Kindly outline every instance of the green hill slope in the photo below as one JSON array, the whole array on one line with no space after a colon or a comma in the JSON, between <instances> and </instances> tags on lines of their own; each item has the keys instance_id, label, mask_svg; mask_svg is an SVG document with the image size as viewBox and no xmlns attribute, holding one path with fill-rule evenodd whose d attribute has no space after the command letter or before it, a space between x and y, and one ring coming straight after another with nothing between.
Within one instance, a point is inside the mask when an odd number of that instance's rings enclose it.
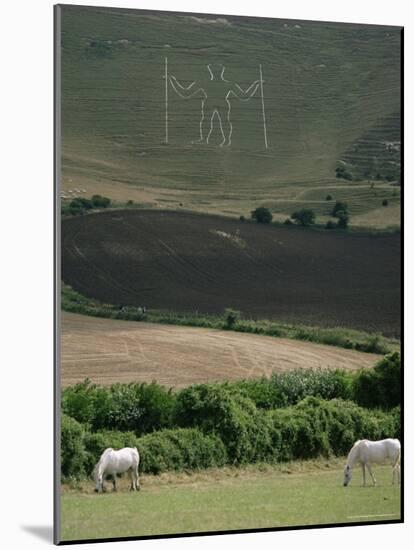
<instances>
[{"instance_id":1,"label":"green hill slope","mask_svg":"<svg viewBox=\"0 0 414 550\"><path fill-rule=\"evenodd\" d=\"M400 104L400 28L300 21L170 14L140 11L64 6L62 10L62 69L63 195L67 197L84 192L102 192L121 201L130 198L148 204L234 214L246 213L265 201L287 201L286 206L274 208L282 217L291 212L289 201L300 201L300 196L317 186L359 187L354 183L335 179L335 170L340 160L353 163L350 153L361 140L369 142L362 152L363 168L382 152L370 146L371 141L398 141ZM224 104L223 88L212 86L207 64L225 66L224 78L239 85L244 90L260 77L260 64L263 72L263 103L259 88L249 101L231 100L232 146L219 147L222 137L218 116L213 117L209 144L193 144L200 136L201 96L183 100L168 84L168 114L166 108L165 66L167 58L169 75L174 75L186 87L194 81L205 89L214 105ZM377 197L366 202L365 213L382 205ZM389 124L380 124L391 117L394 121L391 139Z\"/></svg>"}]
</instances>

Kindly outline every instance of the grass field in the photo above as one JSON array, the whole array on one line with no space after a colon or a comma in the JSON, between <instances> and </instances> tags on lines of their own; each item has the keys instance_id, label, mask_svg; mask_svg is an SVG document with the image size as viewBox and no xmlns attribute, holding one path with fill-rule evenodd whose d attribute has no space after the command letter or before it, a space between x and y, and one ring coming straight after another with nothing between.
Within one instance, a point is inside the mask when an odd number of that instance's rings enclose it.
<instances>
[{"instance_id":1,"label":"grass field","mask_svg":"<svg viewBox=\"0 0 414 550\"><path fill-rule=\"evenodd\" d=\"M269 202L277 219L284 219L303 203L316 209L321 222L327 217L325 199L328 193L339 200L346 195L353 225L358 225L360 216L380 208L384 198L399 206L399 189L379 180L372 190L365 176L359 183L335 179L335 169L342 160L352 172L384 175L392 168L397 175L399 169L400 117L400 29L396 27L350 25L301 21L246 18L174 15L64 6L62 20L62 125L63 129L62 168L62 197L68 199L77 195L99 193L121 202L131 199L147 206L246 216L257 206ZM267 142L265 146L261 97L259 93L246 102L231 100L232 146L218 147L221 137L217 122L213 127L210 144L191 144L199 137L200 97L184 100L169 88L168 114L165 107L165 61L167 57L169 73L187 85L194 81L209 88L207 64L222 64L226 67L225 78L246 88L259 77L259 64L263 68ZM384 208L383 215L362 220L365 226L383 227L399 225L399 208ZM169 140L166 144L166 114L168 119ZM210 98L223 99L209 89Z\"/></svg>"},{"instance_id":2,"label":"grass field","mask_svg":"<svg viewBox=\"0 0 414 550\"><path fill-rule=\"evenodd\" d=\"M344 327L399 336L400 329L400 235L396 233L374 235L342 232L312 231L296 227L276 226L241 222L222 217L180 212L144 210L120 210L62 220L62 279L82 294L108 304L146 306L150 309L205 314L222 314L225 307L232 307L241 311L245 318L278 320L283 322L326 327Z\"/></svg>"},{"instance_id":3,"label":"grass field","mask_svg":"<svg viewBox=\"0 0 414 550\"><path fill-rule=\"evenodd\" d=\"M342 485L344 460L334 459L272 466L218 469L192 474L165 474L161 476L142 476L142 490L138 493L129 493L126 480L121 484L117 493L93 494L93 481L84 482L75 488L64 487L61 495L62 515L62 540L228 530L264 528L319 524L346 523L392 520L400 519L400 489L391 485L391 466L377 466L374 470L378 483L377 487L361 487L362 477L360 469L355 470L351 485L345 489Z\"/></svg>"},{"instance_id":4,"label":"grass field","mask_svg":"<svg viewBox=\"0 0 414 550\"><path fill-rule=\"evenodd\" d=\"M191 327L184 327L96 318L64 312L62 316L61 359L61 386L71 385L88 378L97 384L155 381L169 387L181 387L192 384L220 380L233 380L271 375L271 373L302 368L339 368L352 370L373 367L382 356L361 352L283 338Z\"/></svg>"}]
</instances>

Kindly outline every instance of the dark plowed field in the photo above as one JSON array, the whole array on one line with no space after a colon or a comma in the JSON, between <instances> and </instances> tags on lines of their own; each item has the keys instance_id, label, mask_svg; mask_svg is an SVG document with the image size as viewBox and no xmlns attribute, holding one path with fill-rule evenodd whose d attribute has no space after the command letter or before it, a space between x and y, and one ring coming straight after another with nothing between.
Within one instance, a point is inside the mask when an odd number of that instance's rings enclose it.
<instances>
[{"instance_id":1,"label":"dark plowed field","mask_svg":"<svg viewBox=\"0 0 414 550\"><path fill-rule=\"evenodd\" d=\"M221 313L225 307L238 308L247 317L267 318L325 326L344 326L396 335L400 334L400 236L393 234L373 235L304 230L294 227L270 227L211 216L186 213L153 211L110 211L64 220L62 224L62 272L64 281L83 294L113 304L145 305L150 308L207 313Z\"/></svg>"}]
</instances>

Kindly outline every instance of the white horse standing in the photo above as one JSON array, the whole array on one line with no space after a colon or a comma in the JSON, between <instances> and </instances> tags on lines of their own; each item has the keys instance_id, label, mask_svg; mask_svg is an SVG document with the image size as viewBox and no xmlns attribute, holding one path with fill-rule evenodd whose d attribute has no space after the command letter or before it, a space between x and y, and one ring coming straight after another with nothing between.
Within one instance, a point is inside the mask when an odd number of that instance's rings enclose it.
<instances>
[{"instance_id":1,"label":"white horse standing","mask_svg":"<svg viewBox=\"0 0 414 550\"><path fill-rule=\"evenodd\" d=\"M400 462L401 446L398 439L386 439L378 441L371 441L364 439L356 442L348 454L347 462L344 469L344 480L343 485L347 486L351 480L352 476L352 469L356 463L360 463L362 467L363 479L363 485L366 486L366 476L365 467L367 468L375 486L376 480L371 469L371 463L380 463L389 460L393 467L392 483L394 484L396 476L400 484Z\"/></svg>"},{"instance_id":2,"label":"white horse standing","mask_svg":"<svg viewBox=\"0 0 414 550\"><path fill-rule=\"evenodd\" d=\"M104 481L107 476L112 476L113 484L113 490L116 491L116 475L119 473L123 473L129 470L131 481L131 490L140 490L138 469L140 460L137 448L131 448L127 447L119 450L115 450L111 448L107 448L102 454L98 462L95 467L93 472L96 484L95 492L100 492L105 491Z\"/></svg>"}]
</instances>

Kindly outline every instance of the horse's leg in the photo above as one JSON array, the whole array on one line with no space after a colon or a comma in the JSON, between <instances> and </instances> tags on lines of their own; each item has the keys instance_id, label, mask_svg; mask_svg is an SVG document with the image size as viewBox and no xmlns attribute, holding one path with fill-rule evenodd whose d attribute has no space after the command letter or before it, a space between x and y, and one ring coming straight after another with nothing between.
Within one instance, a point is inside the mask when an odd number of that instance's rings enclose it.
<instances>
[{"instance_id":1,"label":"horse's leg","mask_svg":"<svg viewBox=\"0 0 414 550\"><path fill-rule=\"evenodd\" d=\"M139 470L139 465L137 465L135 470L134 471L135 482L135 486L137 490L140 490L139 473L138 468Z\"/></svg>"},{"instance_id":2,"label":"horse's leg","mask_svg":"<svg viewBox=\"0 0 414 550\"><path fill-rule=\"evenodd\" d=\"M373 474L371 467L369 463L366 464L366 465L368 469L370 475L372 479L374 486L376 485L376 480Z\"/></svg>"},{"instance_id":3,"label":"horse's leg","mask_svg":"<svg viewBox=\"0 0 414 550\"><path fill-rule=\"evenodd\" d=\"M117 491L116 482L116 473L113 473L113 491L115 492Z\"/></svg>"},{"instance_id":4,"label":"horse's leg","mask_svg":"<svg viewBox=\"0 0 414 550\"><path fill-rule=\"evenodd\" d=\"M130 481L131 482L130 489L131 491L136 490L135 484L134 473L133 469L132 467L129 471Z\"/></svg>"},{"instance_id":5,"label":"horse's leg","mask_svg":"<svg viewBox=\"0 0 414 550\"><path fill-rule=\"evenodd\" d=\"M393 467L392 483L394 486L395 482L395 479L397 479L397 484L401 483L400 482L400 466L398 462L396 463L395 463Z\"/></svg>"},{"instance_id":6,"label":"horse's leg","mask_svg":"<svg viewBox=\"0 0 414 550\"><path fill-rule=\"evenodd\" d=\"M395 478L397 478L397 482L399 485L400 481L400 458L399 453L393 462L393 470L392 483L394 486L395 482Z\"/></svg>"},{"instance_id":7,"label":"horse's leg","mask_svg":"<svg viewBox=\"0 0 414 550\"><path fill-rule=\"evenodd\" d=\"M366 477L365 464L363 463L360 465L362 466L363 482L363 486L366 486Z\"/></svg>"}]
</instances>

